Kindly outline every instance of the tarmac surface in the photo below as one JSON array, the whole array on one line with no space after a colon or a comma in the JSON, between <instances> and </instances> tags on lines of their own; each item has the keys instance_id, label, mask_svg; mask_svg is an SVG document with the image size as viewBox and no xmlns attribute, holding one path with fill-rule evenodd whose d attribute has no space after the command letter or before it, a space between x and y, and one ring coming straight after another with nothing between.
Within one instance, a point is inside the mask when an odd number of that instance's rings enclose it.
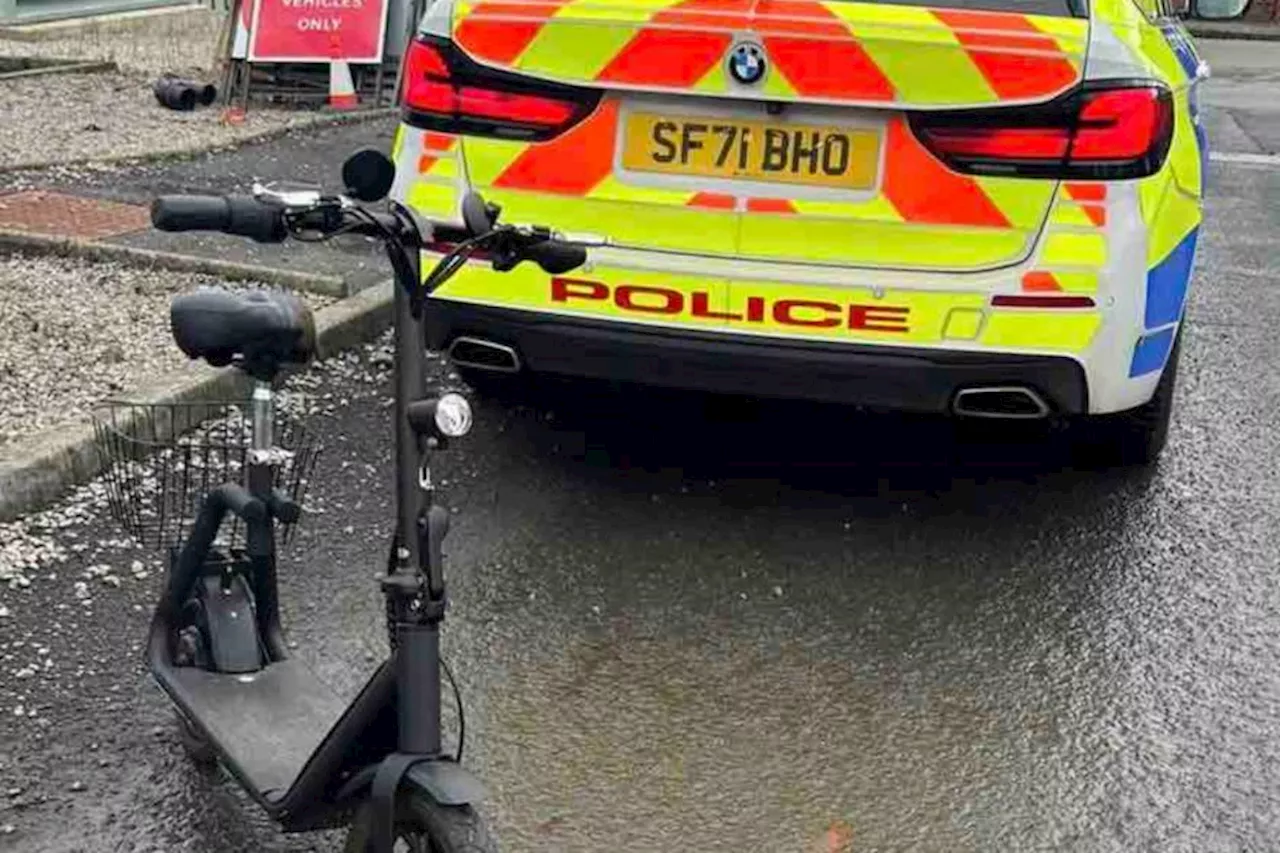
<instances>
[{"instance_id":1,"label":"tarmac surface","mask_svg":"<svg viewBox=\"0 0 1280 853\"><path fill-rule=\"evenodd\" d=\"M1191 300L1170 449L1150 474L1073 472L1053 434L983 427L959 429L933 419L873 418L831 408L573 388L550 392L530 406L479 401L475 433L452 447L436 470L456 521L449 542L453 602L445 648L467 702L468 760L492 789L487 811L506 851L821 851L832 826L848 828L854 851L1249 851L1273 849L1280 832L1280 557L1279 322L1280 163L1215 161L1197 281ZM69 554L0 593L0 851L336 851L334 835L282 837L223 776L192 771L171 727L169 709L140 666L141 645L158 578L155 561L126 547L102 508L72 501L33 531ZM287 625L300 653L336 691L355 692L384 649L375 575L385 552L391 486L387 357L377 346L316 369L295 385L316 396L304 423L326 442L303 525L282 566ZM226 192L247 175L334 175L348 142L379 143L379 126L328 131L303 150L274 143L194 163L101 178L122 196L200 187ZM1258 129L1276 127L1264 104L1217 106L1205 95L1219 152L1266 154L1256 129L1248 149L1220 131L1248 113Z\"/></svg>"}]
</instances>

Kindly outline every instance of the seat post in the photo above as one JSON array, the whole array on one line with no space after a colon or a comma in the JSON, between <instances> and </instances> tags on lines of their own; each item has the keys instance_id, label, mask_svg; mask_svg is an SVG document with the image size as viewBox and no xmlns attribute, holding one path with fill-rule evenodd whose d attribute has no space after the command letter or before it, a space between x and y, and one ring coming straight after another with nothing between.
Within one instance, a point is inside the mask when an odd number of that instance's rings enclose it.
<instances>
[{"instance_id":1,"label":"seat post","mask_svg":"<svg viewBox=\"0 0 1280 853\"><path fill-rule=\"evenodd\" d=\"M274 528L276 519L275 476L277 467L287 453L275 447L274 425L275 415L274 393L270 381L255 375L250 404L251 447L247 455L246 488L256 498L266 503L268 510L265 518L246 521L246 549L252 565L251 581L257 612L258 629L265 644L268 662L284 660L286 656L279 618L276 566L276 546Z\"/></svg>"},{"instance_id":2,"label":"seat post","mask_svg":"<svg viewBox=\"0 0 1280 853\"><path fill-rule=\"evenodd\" d=\"M275 477L275 467L279 462L274 445L274 395L270 382L255 377L250 403L251 448L248 454L245 486L253 496L262 500L270 507ZM269 517L263 521L249 524L248 541L250 555L264 557L272 553L272 519Z\"/></svg>"},{"instance_id":3,"label":"seat post","mask_svg":"<svg viewBox=\"0 0 1280 853\"><path fill-rule=\"evenodd\" d=\"M251 401L252 449L256 451L266 451L271 449L274 443L273 429L274 419L274 395L270 383L255 378Z\"/></svg>"}]
</instances>

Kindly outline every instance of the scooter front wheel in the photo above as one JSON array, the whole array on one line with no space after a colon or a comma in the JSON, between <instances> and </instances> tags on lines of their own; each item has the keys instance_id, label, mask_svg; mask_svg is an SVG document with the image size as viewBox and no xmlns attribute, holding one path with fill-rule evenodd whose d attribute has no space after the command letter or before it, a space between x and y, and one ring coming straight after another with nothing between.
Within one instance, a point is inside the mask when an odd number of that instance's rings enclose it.
<instances>
[{"instance_id":1,"label":"scooter front wheel","mask_svg":"<svg viewBox=\"0 0 1280 853\"><path fill-rule=\"evenodd\" d=\"M483 818L471 807L442 805L423 793L416 791L407 791L398 797L397 812L394 833L396 841L395 850L411 853L497 853L498 849ZM373 848L371 837L371 809L366 805L350 829L344 853L370 853Z\"/></svg>"}]
</instances>

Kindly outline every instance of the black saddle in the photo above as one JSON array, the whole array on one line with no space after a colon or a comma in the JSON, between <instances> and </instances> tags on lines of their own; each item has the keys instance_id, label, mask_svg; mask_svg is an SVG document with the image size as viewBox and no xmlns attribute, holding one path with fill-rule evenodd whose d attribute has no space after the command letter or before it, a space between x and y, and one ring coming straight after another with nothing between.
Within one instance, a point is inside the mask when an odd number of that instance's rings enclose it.
<instances>
[{"instance_id":1,"label":"black saddle","mask_svg":"<svg viewBox=\"0 0 1280 853\"><path fill-rule=\"evenodd\" d=\"M170 313L173 336L180 349L191 359L203 359L213 366L222 367L238 359L245 370L260 379L270 379L283 364L305 364L315 352L316 340L313 315L308 306L292 294L274 291L251 291L241 294L214 288L206 288L174 298Z\"/></svg>"}]
</instances>

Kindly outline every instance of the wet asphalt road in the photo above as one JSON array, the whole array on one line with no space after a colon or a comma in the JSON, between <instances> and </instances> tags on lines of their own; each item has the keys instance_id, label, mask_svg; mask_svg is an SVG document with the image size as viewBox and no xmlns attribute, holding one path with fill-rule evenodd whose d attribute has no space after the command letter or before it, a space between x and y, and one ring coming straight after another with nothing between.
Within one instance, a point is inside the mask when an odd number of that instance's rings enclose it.
<instances>
[{"instance_id":1,"label":"wet asphalt road","mask_svg":"<svg viewBox=\"0 0 1280 853\"><path fill-rule=\"evenodd\" d=\"M1268 851L1280 840L1280 626L1278 441L1280 288L1274 240L1280 224L1280 170L1218 164L1185 343L1172 446L1151 474L1075 472L1053 435L954 428L936 421L862 417L840 410L570 388L529 407L482 401L475 433L439 462L456 525L450 541L454 601L446 649L467 697L469 760L491 786L490 812L506 851L825 851L820 836L836 822L852 827L854 851ZM0 793L0 851L336 851L333 836L282 837L222 778L190 771L169 725L168 711L138 663L156 573L134 578L130 549L95 545L33 575L30 588L0 591ZM354 692L382 649L374 574L384 551L390 480L386 373L369 350L311 373L320 409L306 420L327 442L308 520L283 567L288 628L325 680ZM67 545L117 536L101 511L86 509L53 537ZM121 586L93 585L90 605L74 598L71 583L88 564L114 566Z\"/></svg>"}]
</instances>

